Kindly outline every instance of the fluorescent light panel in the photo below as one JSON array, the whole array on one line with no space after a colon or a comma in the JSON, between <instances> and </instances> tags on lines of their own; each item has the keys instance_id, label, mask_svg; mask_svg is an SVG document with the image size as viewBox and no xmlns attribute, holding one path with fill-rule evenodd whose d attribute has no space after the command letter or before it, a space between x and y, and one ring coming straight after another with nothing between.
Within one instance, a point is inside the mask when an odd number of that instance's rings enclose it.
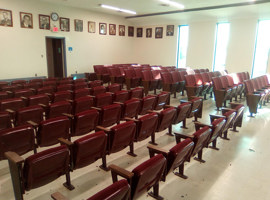
<instances>
[{"instance_id":1,"label":"fluorescent light panel","mask_svg":"<svg viewBox=\"0 0 270 200\"><path fill-rule=\"evenodd\" d=\"M158 0L164 3L169 4L171 6L172 6L176 7L180 9L184 9L186 7L184 5L173 1L167 0Z\"/></svg>"},{"instance_id":2,"label":"fluorescent light panel","mask_svg":"<svg viewBox=\"0 0 270 200\"><path fill-rule=\"evenodd\" d=\"M100 6L103 8L105 8L117 11L131 14L138 14L134 11L128 10L127 9L123 9L112 6L101 4Z\"/></svg>"}]
</instances>

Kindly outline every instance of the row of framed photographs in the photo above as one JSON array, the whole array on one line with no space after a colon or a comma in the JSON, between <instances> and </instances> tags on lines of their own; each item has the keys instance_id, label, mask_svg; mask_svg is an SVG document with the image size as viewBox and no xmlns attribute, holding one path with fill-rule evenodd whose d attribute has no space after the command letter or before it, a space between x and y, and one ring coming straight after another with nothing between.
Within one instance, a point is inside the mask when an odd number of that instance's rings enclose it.
<instances>
[{"instance_id":1,"label":"row of framed photographs","mask_svg":"<svg viewBox=\"0 0 270 200\"><path fill-rule=\"evenodd\" d=\"M10 10L0 9L0 26L5 26L12 27L13 25L12 11ZM33 15L30 13L20 12L20 24L22 28L33 28ZM50 30L50 22L51 20L49 15L45 15L39 14L39 29ZM70 30L70 19L66 18L60 17L59 22L61 32L62 31L69 32ZM83 32L83 20L75 19L74 22L74 30L78 32ZM107 23L99 23L99 34L103 35L107 35ZM88 33L96 33L96 23L92 21L88 21ZM163 27L155 27L155 38L163 38ZM174 25L167 25L166 36L174 36ZM109 24L109 35L116 35L116 24ZM125 36L125 25L119 25L118 31L120 36ZM134 26L128 26L128 37L134 37ZM152 28L146 28L146 38L152 38ZM143 28L137 28L137 37L143 37Z\"/></svg>"}]
</instances>

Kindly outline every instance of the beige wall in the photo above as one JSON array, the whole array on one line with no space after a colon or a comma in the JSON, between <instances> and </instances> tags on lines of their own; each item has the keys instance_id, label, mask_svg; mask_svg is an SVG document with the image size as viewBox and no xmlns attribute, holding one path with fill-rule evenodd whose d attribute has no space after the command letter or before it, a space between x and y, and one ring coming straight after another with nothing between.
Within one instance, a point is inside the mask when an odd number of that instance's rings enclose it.
<instances>
[{"instance_id":1,"label":"beige wall","mask_svg":"<svg viewBox=\"0 0 270 200\"><path fill-rule=\"evenodd\" d=\"M96 13L85 10L39 3L34 0L23 1L19 0L5 0L1 2L1 8L9 9L13 11L14 24L13 28L5 27L0 27L1 46L0 63L1 74L0 79L27 77L31 77L36 74L39 76L47 76L47 68L45 36L65 37L66 41L66 47L74 47L72 52L66 51L67 59L67 74L69 75L76 72L81 73L93 70L92 65L97 64L128 63L137 63L168 66L172 65L176 65L177 33L177 29L178 25L189 24L190 28L189 42L187 58L187 66L194 68L208 68L212 70L216 24L218 20L195 22L188 23L179 21L175 26L174 36L166 36L166 25L172 23L163 21L156 19L156 25L144 25L143 38L132 38L127 36L127 25L134 25L135 29L141 25L138 21L129 20L121 17ZM246 71L251 71L255 41L257 18L253 18L247 19L234 19L228 20L231 24L231 33L228 47L227 62L227 68L229 72ZM53 33L47 30L40 30L38 26L38 14L45 14L49 15L53 11L58 13L62 17L71 18L71 32L65 32ZM120 24L126 25L126 36L124 37L98 34L98 22L112 23L117 25L117 32ZM33 14L34 24L34 29L24 29L20 28L19 19L19 11L30 12ZM74 19L80 19L84 20L84 32L74 32ZM87 21L96 21L97 29L95 34L89 34L87 28ZM155 39L154 34L156 26L163 27L163 39ZM152 38L146 38L146 28L153 28L153 34Z\"/></svg>"}]
</instances>

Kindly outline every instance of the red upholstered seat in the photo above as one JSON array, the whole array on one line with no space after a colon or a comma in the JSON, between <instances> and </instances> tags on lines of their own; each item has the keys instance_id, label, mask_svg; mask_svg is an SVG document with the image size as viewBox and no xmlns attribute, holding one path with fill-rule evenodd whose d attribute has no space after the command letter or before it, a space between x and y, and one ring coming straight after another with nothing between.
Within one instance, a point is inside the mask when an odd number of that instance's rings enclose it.
<instances>
[{"instance_id":1,"label":"red upholstered seat","mask_svg":"<svg viewBox=\"0 0 270 200\"><path fill-rule=\"evenodd\" d=\"M75 91L76 90L86 88L88 88L88 84L85 82L77 82L78 83L74 83L73 87Z\"/></svg>"},{"instance_id":2,"label":"red upholstered seat","mask_svg":"<svg viewBox=\"0 0 270 200\"><path fill-rule=\"evenodd\" d=\"M3 99L8 99L9 97L8 92L4 91L1 91L0 94L0 101L5 100Z\"/></svg>"},{"instance_id":3,"label":"red upholstered seat","mask_svg":"<svg viewBox=\"0 0 270 200\"><path fill-rule=\"evenodd\" d=\"M14 93L14 98L15 98L26 97L24 98L31 96L35 94L35 91L31 89L21 89L19 90L15 90Z\"/></svg>"},{"instance_id":4,"label":"red upholstered seat","mask_svg":"<svg viewBox=\"0 0 270 200\"><path fill-rule=\"evenodd\" d=\"M199 97L195 97L197 98L194 98L190 100L191 104L191 110L189 114L188 118L194 117L196 122L197 120L197 118L202 118L203 101L203 99Z\"/></svg>"},{"instance_id":5,"label":"red upholstered seat","mask_svg":"<svg viewBox=\"0 0 270 200\"><path fill-rule=\"evenodd\" d=\"M84 97L90 95L90 90L87 88L84 88L80 89L74 90L73 95L73 99L78 99L76 98Z\"/></svg>"},{"instance_id":6,"label":"red upholstered seat","mask_svg":"<svg viewBox=\"0 0 270 200\"><path fill-rule=\"evenodd\" d=\"M17 126L25 124L27 124L28 121L32 121L36 123L40 123L43 119L43 113L44 111L42 107L37 105L33 106L31 106L19 109L20 110L17 110L15 118L15 125Z\"/></svg>"},{"instance_id":7,"label":"red upholstered seat","mask_svg":"<svg viewBox=\"0 0 270 200\"><path fill-rule=\"evenodd\" d=\"M129 99L129 95L130 96L128 91L126 90L119 90L121 91L116 91L114 94L114 100L115 102L119 102L123 103Z\"/></svg>"},{"instance_id":8,"label":"red upholstered seat","mask_svg":"<svg viewBox=\"0 0 270 200\"><path fill-rule=\"evenodd\" d=\"M140 84L140 77L137 77L134 69L127 69L123 71L125 72L125 74L127 89L130 90L132 88L138 87Z\"/></svg>"},{"instance_id":9,"label":"red upholstered seat","mask_svg":"<svg viewBox=\"0 0 270 200\"><path fill-rule=\"evenodd\" d=\"M130 90L130 99L133 98L137 98L142 99L144 95L144 89L139 87L135 88Z\"/></svg>"},{"instance_id":10,"label":"red upholstered seat","mask_svg":"<svg viewBox=\"0 0 270 200\"><path fill-rule=\"evenodd\" d=\"M94 88L94 87L103 85L103 82L100 80L95 80L90 82L89 81L88 85L90 88Z\"/></svg>"},{"instance_id":11,"label":"red upholstered seat","mask_svg":"<svg viewBox=\"0 0 270 200\"><path fill-rule=\"evenodd\" d=\"M73 99L73 94L69 91L58 91L60 92L55 92L53 95L53 101L51 101L55 103L56 102L71 100Z\"/></svg>"},{"instance_id":12,"label":"red upholstered seat","mask_svg":"<svg viewBox=\"0 0 270 200\"><path fill-rule=\"evenodd\" d=\"M167 108L158 113L159 119L159 120L156 132L159 132L164 130L168 128L169 135L172 135L171 131L172 127L172 123L175 117L176 113L176 109L173 107L169 107L171 108Z\"/></svg>"},{"instance_id":13,"label":"red upholstered seat","mask_svg":"<svg viewBox=\"0 0 270 200\"><path fill-rule=\"evenodd\" d=\"M142 71L142 82L144 89L145 95L149 94L148 93L148 91L150 91L154 90L155 95L156 94L156 90L158 87L159 80L158 79L154 79L150 70L144 70L146 71Z\"/></svg>"},{"instance_id":14,"label":"red upholstered seat","mask_svg":"<svg viewBox=\"0 0 270 200\"><path fill-rule=\"evenodd\" d=\"M177 124L181 122L183 122L183 124L182 128L186 128L186 119L189 115L191 111L191 106L193 105L189 102L188 102L180 104L176 108L176 114L174 119L172 123L173 124Z\"/></svg>"},{"instance_id":15,"label":"red upholstered seat","mask_svg":"<svg viewBox=\"0 0 270 200\"><path fill-rule=\"evenodd\" d=\"M122 104L122 111L121 118L124 119L125 117L134 118L135 116L135 119L138 115L141 104L140 100L136 99L131 99L126 101Z\"/></svg>"},{"instance_id":16,"label":"red upholstered seat","mask_svg":"<svg viewBox=\"0 0 270 200\"><path fill-rule=\"evenodd\" d=\"M58 92L61 91L72 91L73 89L73 84L64 84L62 85L63 84L57 86L57 90Z\"/></svg>"},{"instance_id":17,"label":"red upholstered seat","mask_svg":"<svg viewBox=\"0 0 270 200\"><path fill-rule=\"evenodd\" d=\"M0 111L0 130L7 129L5 128L10 128L12 127L11 120L11 116L9 112L5 111Z\"/></svg>"},{"instance_id":18,"label":"red upholstered seat","mask_svg":"<svg viewBox=\"0 0 270 200\"><path fill-rule=\"evenodd\" d=\"M13 111L17 111L19 109L24 107L25 105L25 104L21 98L13 98L11 99L6 99L1 101L0 104L0 110L2 111L6 111L8 109Z\"/></svg>"},{"instance_id":19,"label":"red upholstered seat","mask_svg":"<svg viewBox=\"0 0 270 200\"><path fill-rule=\"evenodd\" d=\"M34 152L36 151L35 146L35 141L34 130L32 126L28 125L23 125L18 127L12 128L8 128L0 131L0 160L6 159L4 155L5 152L10 151L16 152L17 154L22 155L30 151L34 150Z\"/></svg>"},{"instance_id":20,"label":"red upholstered seat","mask_svg":"<svg viewBox=\"0 0 270 200\"><path fill-rule=\"evenodd\" d=\"M110 75L111 81L111 83L118 83L122 85L123 85L123 84L125 81L125 77L124 73L121 72L120 68L116 67L112 67L114 68L109 68L108 70Z\"/></svg>"},{"instance_id":21,"label":"red upholstered seat","mask_svg":"<svg viewBox=\"0 0 270 200\"><path fill-rule=\"evenodd\" d=\"M62 117L58 117L46 120L41 122L38 127L37 136L36 135L38 144L40 147L49 146L53 145L58 143L58 138L63 138L68 139L69 137L70 122L68 118L69 117L63 116Z\"/></svg>"},{"instance_id":22,"label":"red upholstered seat","mask_svg":"<svg viewBox=\"0 0 270 200\"><path fill-rule=\"evenodd\" d=\"M173 77L172 79L172 74L169 72L163 72L162 74L161 72L162 81L163 91L172 92L170 93L174 94L174 98L176 98L176 93L178 85L178 82L174 82Z\"/></svg>"},{"instance_id":23,"label":"red upholstered seat","mask_svg":"<svg viewBox=\"0 0 270 200\"><path fill-rule=\"evenodd\" d=\"M84 111L91 109L94 105L94 98L90 96L84 96L86 97L81 97L74 100L72 104L73 109L72 113L74 114Z\"/></svg>"},{"instance_id":24,"label":"red upholstered seat","mask_svg":"<svg viewBox=\"0 0 270 200\"><path fill-rule=\"evenodd\" d=\"M99 121L99 125L104 126L102 127L107 127L111 126L116 123L118 123L120 122L121 112L121 106L118 104L113 104L105 106L104 106L99 109L100 116Z\"/></svg>"},{"instance_id":25,"label":"red upholstered seat","mask_svg":"<svg viewBox=\"0 0 270 200\"><path fill-rule=\"evenodd\" d=\"M166 106L164 105L169 105L170 103L170 93L168 92L162 92L156 96L156 102L153 108L153 110L160 110L164 108Z\"/></svg>"},{"instance_id":26,"label":"red upholstered seat","mask_svg":"<svg viewBox=\"0 0 270 200\"><path fill-rule=\"evenodd\" d=\"M120 91L121 91L121 85L116 83L112 84L107 86L107 92L111 92L114 93Z\"/></svg>"},{"instance_id":27,"label":"red upholstered seat","mask_svg":"<svg viewBox=\"0 0 270 200\"><path fill-rule=\"evenodd\" d=\"M107 105L111 105L113 102L113 94L111 93L102 93L104 94L100 94L96 96L95 97L95 103L94 103L96 107L102 107Z\"/></svg>"},{"instance_id":28,"label":"red upholstered seat","mask_svg":"<svg viewBox=\"0 0 270 200\"><path fill-rule=\"evenodd\" d=\"M141 107L139 113L141 115L148 114L146 113L150 110L153 110L153 108L156 102L156 97L154 96L147 96L143 98L142 97L141 103Z\"/></svg>"},{"instance_id":29,"label":"red upholstered seat","mask_svg":"<svg viewBox=\"0 0 270 200\"><path fill-rule=\"evenodd\" d=\"M91 95L95 95L94 96L105 93L106 91L106 87L104 86L95 86L97 87L93 87L91 93Z\"/></svg>"},{"instance_id":30,"label":"red upholstered seat","mask_svg":"<svg viewBox=\"0 0 270 200\"><path fill-rule=\"evenodd\" d=\"M63 113L70 114L71 114L72 108L71 104L67 101L59 101L61 102L57 102L50 105L46 108L46 118L48 119L58 117L63 115Z\"/></svg>"},{"instance_id":31,"label":"red upholstered seat","mask_svg":"<svg viewBox=\"0 0 270 200\"><path fill-rule=\"evenodd\" d=\"M45 94L37 94L39 95L35 95L28 97L28 106L31 106L43 104L43 105L48 106L49 104L49 100L50 102L49 96Z\"/></svg>"},{"instance_id":32,"label":"red upholstered seat","mask_svg":"<svg viewBox=\"0 0 270 200\"><path fill-rule=\"evenodd\" d=\"M91 197L86 200L99 200L103 199L118 200L128 200L130 195L130 186L127 181L128 180L123 179L121 180L116 182L104 189L100 191Z\"/></svg>"}]
</instances>

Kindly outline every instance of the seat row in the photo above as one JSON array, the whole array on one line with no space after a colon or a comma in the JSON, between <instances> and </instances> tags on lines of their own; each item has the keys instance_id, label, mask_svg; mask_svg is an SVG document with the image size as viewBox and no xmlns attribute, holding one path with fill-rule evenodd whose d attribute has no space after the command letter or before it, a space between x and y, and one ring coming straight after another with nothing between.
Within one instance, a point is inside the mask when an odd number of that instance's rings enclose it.
<instances>
[{"instance_id":1,"label":"seat row","mask_svg":"<svg viewBox=\"0 0 270 200\"><path fill-rule=\"evenodd\" d=\"M227 132L231 125L235 125L239 120L243 114L243 105L232 105L240 108L237 110L224 111L224 116L211 116L212 124L210 125L206 125L199 122L195 123L196 132L189 136L186 135L176 134L176 145L168 151L152 145L148 145L150 159L139 165L131 171L128 171L120 167L113 164L109 166L112 172L113 184L89 198L89 200L96 200L109 198L113 200L120 199L136 199L153 187L153 192L147 193L155 199L159 199L163 198L159 194L159 181L166 181L166 176L176 169L180 170L174 174L185 179L188 177L184 173L184 163L188 161L198 153L198 158L193 158L201 162L205 162L202 158L202 150L211 143L213 143L212 148L217 150L216 145L216 141L218 137ZM51 195L54 200L67 199L58 192ZM127 180L122 180L118 181L118 175ZM180 138L184 138L183 142Z\"/></svg>"},{"instance_id":2,"label":"seat row","mask_svg":"<svg viewBox=\"0 0 270 200\"><path fill-rule=\"evenodd\" d=\"M246 97L247 105L249 108L250 116L252 116L257 113L257 109L259 105L261 107L264 105L269 101L270 90L269 80L267 75L263 75L249 80L245 80L244 82L246 90Z\"/></svg>"}]
</instances>

